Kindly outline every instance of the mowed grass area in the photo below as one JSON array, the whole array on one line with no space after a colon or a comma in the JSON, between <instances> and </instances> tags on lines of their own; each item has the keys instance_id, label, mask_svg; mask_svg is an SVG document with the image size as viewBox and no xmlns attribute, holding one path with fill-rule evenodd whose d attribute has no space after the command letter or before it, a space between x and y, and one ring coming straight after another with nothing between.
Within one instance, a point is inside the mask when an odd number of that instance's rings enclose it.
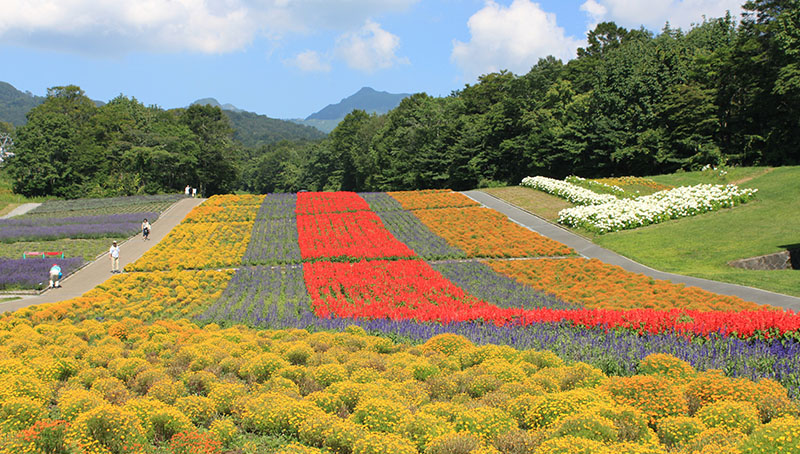
<instances>
[{"instance_id":1,"label":"mowed grass area","mask_svg":"<svg viewBox=\"0 0 800 454\"><path fill-rule=\"evenodd\" d=\"M740 187L759 189L756 200L733 208L630 230L600 235L592 235L585 231L575 230L580 234L589 238L597 244L658 270L744 285L800 297L800 270L752 271L734 268L727 265L729 261L777 252L792 247L800 247L800 166L769 169L762 167L728 169L728 175L720 176L714 172L687 172L649 177L660 183L676 186L705 183L720 184L739 182ZM552 221L558 217L552 213L555 205L546 198L556 198L545 194L545 199L538 194L525 201L525 191L536 194L540 191L520 187L516 188L502 188L485 191Z\"/></svg>"},{"instance_id":2,"label":"mowed grass area","mask_svg":"<svg viewBox=\"0 0 800 454\"><path fill-rule=\"evenodd\" d=\"M121 242L127 239L127 237L117 237L115 238L83 239L63 239L47 241L35 241L8 243L0 243L0 257L7 258L22 258L22 253L36 251L40 252L57 251L64 252L65 257L82 257L87 261L92 261L100 254L108 250L114 240Z\"/></svg>"},{"instance_id":3,"label":"mowed grass area","mask_svg":"<svg viewBox=\"0 0 800 454\"><path fill-rule=\"evenodd\" d=\"M563 199L531 188L519 186L513 186L506 187L481 189L482 191L501 199L550 221L555 223L558 217L558 211L575 205Z\"/></svg>"},{"instance_id":4,"label":"mowed grass area","mask_svg":"<svg viewBox=\"0 0 800 454\"><path fill-rule=\"evenodd\" d=\"M12 193L12 183L5 170L0 166L0 216L7 214L12 210L18 206L25 203L35 203L44 202L47 198L40 197L32 198L28 198L24 196Z\"/></svg>"}]
</instances>

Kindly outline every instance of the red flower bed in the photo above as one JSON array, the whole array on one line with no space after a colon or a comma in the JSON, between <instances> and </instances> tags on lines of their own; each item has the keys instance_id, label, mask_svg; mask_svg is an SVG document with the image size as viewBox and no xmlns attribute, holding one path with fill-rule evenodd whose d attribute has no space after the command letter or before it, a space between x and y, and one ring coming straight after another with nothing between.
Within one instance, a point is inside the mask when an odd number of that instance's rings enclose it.
<instances>
[{"instance_id":1,"label":"red flower bed","mask_svg":"<svg viewBox=\"0 0 800 454\"><path fill-rule=\"evenodd\" d=\"M496 325L570 322L574 325L590 329L623 330L646 334L674 332L691 336L707 336L714 333L742 338L796 337L800 329L800 316L791 311L766 310L742 312L701 311L674 309L668 311L648 309L622 310L590 309L573 310L500 308L474 297L454 285L421 260L402 260L349 263L316 262L304 264L305 279L315 312L320 317L362 317L375 319L386 318L394 320L411 319L419 321L453 322L472 320L482 320Z\"/></svg>"},{"instance_id":2,"label":"red flower bed","mask_svg":"<svg viewBox=\"0 0 800 454\"><path fill-rule=\"evenodd\" d=\"M414 252L404 244L396 239L385 227L376 213L368 211L361 211L350 213L334 213L313 215L297 215L297 222L299 245L303 259L318 258L386 258L415 256Z\"/></svg>"},{"instance_id":3,"label":"red flower bed","mask_svg":"<svg viewBox=\"0 0 800 454\"><path fill-rule=\"evenodd\" d=\"M500 309L470 295L450 282L422 260L402 260L398 261L365 261L354 263L335 263L325 262L305 263L304 268L305 279L315 312L320 317L361 317L377 319L386 318L395 320L412 319L419 321L435 321L446 322L470 320L491 317L511 318L514 314L520 315L523 310L511 309Z\"/></svg>"},{"instance_id":4,"label":"red flower bed","mask_svg":"<svg viewBox=\"0 0 800 454\"><path fill-rule=\"evenodd\" d=\"M306 192L297 194L297 199L295 213L299 215L306 214L335 213L343 212L366 211L370 210L369 204L364 199L354 192Z\"/></svg>"}]
</instances>

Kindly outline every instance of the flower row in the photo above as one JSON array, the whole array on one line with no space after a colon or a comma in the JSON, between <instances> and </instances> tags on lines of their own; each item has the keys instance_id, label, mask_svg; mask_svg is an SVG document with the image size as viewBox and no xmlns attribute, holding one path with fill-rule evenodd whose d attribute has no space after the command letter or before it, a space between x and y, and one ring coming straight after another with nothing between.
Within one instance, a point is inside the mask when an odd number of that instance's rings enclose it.
<instances>
[{"instance_id":1,"label":"flower row","mask_svg":"<svg viewBox=\"0 0 800 454\"><path fill-rule=\"evenodd\" d=\"M565 181L557 180L541 176L534 177L526 177L521 181L521 186L532 188L558 196L578 205L596 205L618 200L615 196L608 194L599 194L571 183Z\"/></svg>"},{"instance_id":2,"label":"flower row","mask_svg":"<svg viewBox=\"0 0 800 454\"><path fill-rule=\"evenodd\" d=\"M388 192L387 194L396 199L405 210L423 210L443 208L474 207L480 206L477 202L462 194L448 190L422 190L420 191L404 191Z\"/></svg>"},{"instance_id":3,"label":"flower row","mask_svg":"<svg viewBox=\"0 0 800 454\"><path fill-rule=\"evenodd\" d=\"M667 220L690 216L734 206L749 201L755 197L757 189L741 189L734 185L720 185L700 184L702 185L680 187L633 199L626 199L589 206L578 206L565 209L559 212L558 222L569 226L580 227L601 233L633 228L663 222Z\"/></svg>"},{"instance_id":4,"label":"flower row","mask_svg":"<svg viewBox=\"0 0 800 454\"><path fill-rule=\"evenodd\" d=\"M246 250L253 228L253 222L236 222L224 223L214 222L192 223L184 222L175 227L167 236L149 250L135 262L126 266L125 271L180 270L185 269L199 269L237 266L242 263L242 258Z\"/></svg>"},{"instance_id":5,"label":"flower row","mask_svg":"<svg viewBox=\"0 0 800 454\"><path fill-rule=\"evenodd\" d=\"M647 355L637 365L637 375L613 378L594 366L582 362L568 363L550 352L475 344L463 337L449 334L434 336L417 347L368 334L354 325L339 333L298 330L257 331L240 327L223 329L211 324L202 329L190 323L162 321L148 325L138 320L42 323L32 327L22 320L7 316L0 324L0 354L4 358L0 374L0 425L4 433L0 447L5 452L51 452L46 443L68 452L164 452L156 446L168 440L171 452L217 453L243 451L247 442L261 436L283 441L271 453L350 452L354 454L451 452L453 445L472 453L508 453L509 447L524 446L529 452L690 453L704 446L718 453L725 445L743 452L791 452L800 426L797 408L781 385L770 379L755 381L726 377L717 371L698 371L687 363L669 355Z\"/></svg>"},{"instance_id":6,"label":"flower row","mask_svg":"<svg viewBox=\"0 0 800 454\"><path fill-rule=\"evenodd\" d=\"M491 209L475 207L465 208L446 208L431 210L418 210L413 213L435 234L443 238L451 245L463 250L468 257L519 257L542 256L563 256L575 254L571 248L510 221L507 217Z\"/></svg>"},{"instance_id":7,"label":"flower row","mask_svg":"<svg viewBox=\"0 0 800 454\"><path fill-rule=\"evenodd\" d=\"M622 188L632 186L641 186L649 188L656 191L668 190L673 188L673 186L662 184L650 179L642 177L624 176L626 177L602 178L594 180L599 183Z\"/></svg>"},{"instance_id":8,"label":"flower row","mask_svg":"<svg viewBox=\"0 0 800 454\"><path fill-rule=\"evenodd\" d=\"M48 201L37 207L28 213L28 215L47 215L53 213L58 213L62 216L65 212L76 211L99 210L106 210L108 214L128 213L134 211L139 211L137 207L144 205L158 204L162 204L166 207L179 200L185 197L183 194L160 194L156 195L127 196L108 198L84 198L80 199Z\"/></svg>"},{"instance_id":9,"label":"flower row","mask_svg":"<svg viewBox=\"0 0 800 454\"><path fill-rule=\"evenodd\" d=\"M9 243L16 242L50 240L68 238L92 238L125 237L135 234L139 229L144 218L153 221L158 217L158 213L151 212L147 213L136 213L95 216L65 217L61 218L41 217L35 217L15 218L0 220L0 242Z\"/></svg>"},{"instance_id":10,"label":"flower row","mask_svg":"<svg viewBox=\"0 0 800 454\"><path fill-rule=\"evenodd\" d=\"M307 215L361 211L366 211L370 209L369 204L360 196L353 192L341 191L343 192L305 192L297 194L296 208L295 212L299 215Z\"/></svg>"},{"instance_id":11,"label":"flower row","mask_svg":"<svg viewBox=\"0 0 800 454\"><path fill-rule=\"evenodd\" d=\"M601 192L610 192L616 196L623 197L627 194L621 187L605 183L598 180L590 180L578 176L572 175L565 178L565 182L580 186L583 185L587 186L593 190L597 189Z\"/></svg>"},{"instance_id":12,"label":"flower row","mask_svg":"<svg viewBox=\"0 0 800 454\"><path fill-rule=\"evenodd\" d=\"M413 256L414 252L394 237L385 227L376 213L369 211L357 211L350 213L334 213L311 215L297 215L297 225L299 246L303 259L315 259L320 258L335 259L408 257Z\"/></svg>"},{"instance_id":13,"label":"flower row","mask_svg":"<svg viewBox=\"0 0 800 454\"><path fill-rule=\"evenodd\" d=\"M49 271L53 264L59 264L64 278L79 268L83 265L83 257L74 257L72 258L38 259L37 258L23 259L10 259L0 258L0 290L17 289L39 289L49 285L48 279Z\"/></svg>"}]
</instances>

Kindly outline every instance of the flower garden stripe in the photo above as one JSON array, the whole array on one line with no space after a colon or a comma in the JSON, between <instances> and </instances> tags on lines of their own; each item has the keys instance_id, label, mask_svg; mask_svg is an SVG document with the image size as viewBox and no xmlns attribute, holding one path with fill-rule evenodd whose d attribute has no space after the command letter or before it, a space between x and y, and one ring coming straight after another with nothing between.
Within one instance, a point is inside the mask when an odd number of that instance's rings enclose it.
<instances>
[{"instance_id":1,"label":"flower garden stripe","mask_svg":"<svg viewBox=\"0 0 800 454\"><path fill-rule=\"evenodd\" d=\"M302 267L269 267L259 266L257 267L241 267L234 274L222 295L206 312L197 318L203 321L212 321L256 324L256 320L276 320L297 319L311 312L311 301L306 289Z\"/></svg>"},{"instance_id":2,"label":"flower garden stripe","mask_svg":"<svg viewBox=\"0 0 800 454\"><path fill-rule=\"evenodd\" d=\"M369 204L364 199L354 192L305 192L297 194L296 214L301 215L308 215L330 213L335 213L361 211L365 211L370 209Z\"/></svg>"},{"instance_id":3,"label":"flower garden stripe","mask_svg":"<svg viewBox=\"0 0 800 454\"><path fill-rule=\"evenodd\" d=\"M432 267L446 278L467 292L477 297L502 308L518 308L527 309L540 308L563 309L574 309L581 308L581 304L569 303L564 301L552 294L518 282L513 279L498 273L482 262L475 260L466 260L464 261L450 261L431 263Z\"/></svg>"},{"instance_id":4,"label":"flower garden stripe","mask_svg":"<svg viewBox=\"0 0 800 454\"><path fill-rule=\"evenodd\" d=\"M389 211L395 211L404 210L403 206L394 198L385 192L361 192L363 193L358 193L363 199L367 201L371 210L378 213Z\"/></svg>"},{"instance_id":5,"label":"flower garden stripe","mask_svg":"<svg viewBox=\"0 0 800 454\"><path fill-rule=\"evenodd\" d=\"M413 211L415 215L434 233L444 238L452 245L464 251L468 257L498 257L561 256L574 255L575 251L564 245L512 222L505 216L491 209L475 207L449 208Z\"/></svg>"},{"instance_id":6,"label":"flower garden stripe","mask_svg":"<svg viewBox=\"0 0 800 454\"><path fill-rule=\"evenodd\" d=\"M369 211L360 211L348 213L331 213L312 215L297 215L297 222L299 244L303 259L342 259L346 260L368 258L386 258L409 257L413 256L414 252L394 237L384 226L377 214Z\"/></svg>"},{"instance_id":7,"label":"flower garden stripe","mask_svg":"<svg viewBox=\"0 0 800 454\"><path fill-rule=\"evenodd\" d=\"M472 207L480 206L477 202L460 193L453 192L449 190L425 190L421 191L402 191L388 192L387 194L397 200L405 210L415 210L445 208Z\"/></svg>"},{"instance_id":8,"label":"flower garden stripe","mask_svg":"<svg viewBox=\"0 0 800 454\"><path fill-rule=\"evenodd\" d=\"M393 236L413 250L416 255L428 260L436 260L467 257L465 253L459 249L449 245L445 239L435 234L427 227L410 211L402 210L377 212L384 225Z\"/></svg>"},{"instance_id":9,"label":"flower garden stripe","mask_svg":"<svg viewBox=\"0 0 800 454\"><path fill-rule=\"evenodd\" d=\"M56 258L40 259L36 258L24 259L10 259L0 258L0 290L17 289L37 289L49 285L49 270L55 262L61 267L64 278L71 274L83 264L83 257L75 257L73 258Z\"/></svg>"}]
</instances>

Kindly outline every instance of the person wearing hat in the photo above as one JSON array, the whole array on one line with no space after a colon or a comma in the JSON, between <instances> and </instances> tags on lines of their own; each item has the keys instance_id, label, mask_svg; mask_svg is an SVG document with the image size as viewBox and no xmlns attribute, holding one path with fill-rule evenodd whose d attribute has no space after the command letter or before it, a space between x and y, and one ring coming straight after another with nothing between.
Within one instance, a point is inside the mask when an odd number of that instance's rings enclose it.
<instances>
[{"instance_id":1,"label":"person wearing hat","mask_svg":"<svg viewBox=\"0 0 800 454\"><path fill-rule=\"evenodd\" d=\"M117 244L117 241L113 241L112 245L109 251L109 256L111 260L111 270L112 274L120 272L119 267L119 256L120 250Z\"/></svg>"},{"instance_id":2,"label":"person wearing hat","mask_svg":"<svg viewBox=\"0 0 800 454\"><path fill-rule=\"evenodd\" d=\"M49 288L60 288L60 281L63 275L61 268L58 264L54 263L50 269L49 274L50 277L49 282Z\"/></svg>"}]
</instances>

